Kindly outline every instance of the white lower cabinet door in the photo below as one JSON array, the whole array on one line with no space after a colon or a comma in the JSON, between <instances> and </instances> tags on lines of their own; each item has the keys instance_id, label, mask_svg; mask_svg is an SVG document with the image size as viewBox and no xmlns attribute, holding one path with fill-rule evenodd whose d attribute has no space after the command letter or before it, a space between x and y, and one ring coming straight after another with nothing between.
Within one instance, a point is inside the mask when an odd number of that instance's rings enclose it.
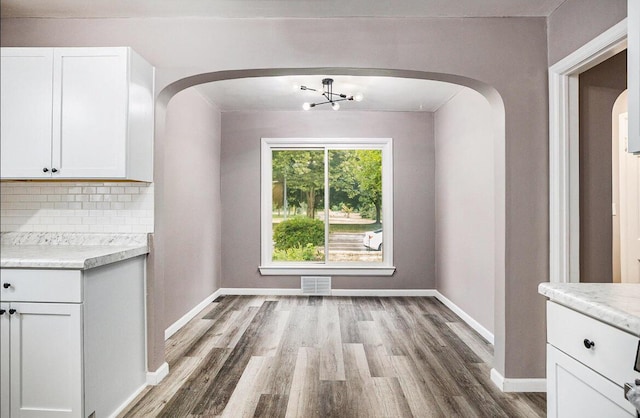
<instances>
[{"instance_id":1,"label":"white lower cabinet door","mask_svg":"<svg viewBox=\"0 0 640 418\"><path fill-rule=\"evenodd\" d=\"M9 418L10 414L10 340L10 334L9 329L10 325L9 318L9 304L0 304L0 418Z\"/></svg>"},{"instance_id":2,"label":"white lower cabinet door","mask_svg":"<svg viewBox=\"0 0 640 418\"><path fill-rule=\"evenodd\" d=\"M601 375L547 343L547 414L549 418L572 418L576 417L587 418L636 418L636 413L635 409L624 397L623 389Z\"/></svg>"},{"instance_id":3,"label":"white lower cabinet door","mask_svg":"<svg viewBox=\"0 0 640 418\"><path fill-rule=\"evenodd\" d=\"M82 304L30 303L10 303L13 312L10 316L10 398L11 418L55 418L82 417L82 321L81 316Z\"/></svg>"}]
</instances>

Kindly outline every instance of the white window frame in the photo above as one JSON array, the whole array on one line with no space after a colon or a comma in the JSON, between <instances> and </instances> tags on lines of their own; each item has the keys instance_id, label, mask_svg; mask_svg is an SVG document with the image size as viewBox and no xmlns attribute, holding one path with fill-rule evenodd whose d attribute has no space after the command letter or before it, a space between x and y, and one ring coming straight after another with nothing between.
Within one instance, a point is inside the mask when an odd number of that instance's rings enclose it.
<instances>
[{"instance_id":1,"label":"white window frame","mask_svg":"<svg viewBox=\"0 0 640 418\"><path fill-rule=\"evenodd\" d=\"M298 275L315 274L373 276L391 276L395 270L393 263L393 171L392 138L262 138L261 143L261 264L258 269L262 275ZM272 214L272 150L277 149L293 149L297 148L306 149L315 147L322 149L378 149L382 151L382 227L384 231L384 248L383 261L379 263L359 263L355 262L343 263L325 261L315 264L311 262L272 262L272 243L273 239ZM329 190L325 187L325 214L329 203ZM327 245L329 224L325 222L325 245ZM329 166L325 164L325 172Z\"/></svg>"}]
</instances>

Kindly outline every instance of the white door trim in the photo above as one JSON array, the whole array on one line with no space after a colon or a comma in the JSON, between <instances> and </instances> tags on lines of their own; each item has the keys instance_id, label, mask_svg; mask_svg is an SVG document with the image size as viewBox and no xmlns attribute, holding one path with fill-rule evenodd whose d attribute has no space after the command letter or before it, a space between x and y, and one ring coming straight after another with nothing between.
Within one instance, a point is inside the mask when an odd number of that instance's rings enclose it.
<instances>
[{"instance_id":1,"label":"white door trim","mask_svg":"<svg viewBox=\"0 0 640 418\"><path fill-rule=\"evenodd\" d=\"M620 22L549 68L549 182L550 282L579 282L579 148L578 75L625 49L627 45L627 18Z\"/></svg>"}]
</instances>

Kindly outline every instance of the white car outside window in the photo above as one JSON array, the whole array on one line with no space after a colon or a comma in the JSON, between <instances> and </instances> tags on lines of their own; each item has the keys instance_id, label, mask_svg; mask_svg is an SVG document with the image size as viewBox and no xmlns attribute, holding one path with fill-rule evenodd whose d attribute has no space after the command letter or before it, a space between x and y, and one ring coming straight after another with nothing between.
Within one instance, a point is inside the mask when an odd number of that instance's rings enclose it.
<instances>
[{"instance_id":1,"label":"white car outside window","mask_svg":"<svg viewBox=\"0 0 640 418\"><path fill-rule=\"evenodd\" d=\"M374 231L366 232L363 237L363 242L364 246L370 249L374 250L381 251L383 246L382 239L383 241L383 237L382 228Z\"/></svg>"}]
</instances>

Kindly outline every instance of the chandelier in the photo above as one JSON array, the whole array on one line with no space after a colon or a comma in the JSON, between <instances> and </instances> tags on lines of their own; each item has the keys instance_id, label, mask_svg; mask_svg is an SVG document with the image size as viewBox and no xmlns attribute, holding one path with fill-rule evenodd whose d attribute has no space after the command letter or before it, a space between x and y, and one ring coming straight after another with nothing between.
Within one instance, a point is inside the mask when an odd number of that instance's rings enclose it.
<instances>
[{"instance_id":1,"label":"chandelier","mask_svg":"<svg viewBox=\"0 0 640 418\"><path fill-rule=\"evenodd\" d=\"M325 104L330 104L333 110L339 110L340 106L339 102L347 100L350 101L362 101L363 95L359 94L349 96L345 94L338 93L334 93L332 89L333 79L329 78L326 78L322 80L323 91L322 89L322 96L327 100L323 102L313 103L305 102L302 107L304 110L308 110L314 107ZM300 90L311 91L317 92L319 90L300 85Z\"/></svg>"}]
</instances>

